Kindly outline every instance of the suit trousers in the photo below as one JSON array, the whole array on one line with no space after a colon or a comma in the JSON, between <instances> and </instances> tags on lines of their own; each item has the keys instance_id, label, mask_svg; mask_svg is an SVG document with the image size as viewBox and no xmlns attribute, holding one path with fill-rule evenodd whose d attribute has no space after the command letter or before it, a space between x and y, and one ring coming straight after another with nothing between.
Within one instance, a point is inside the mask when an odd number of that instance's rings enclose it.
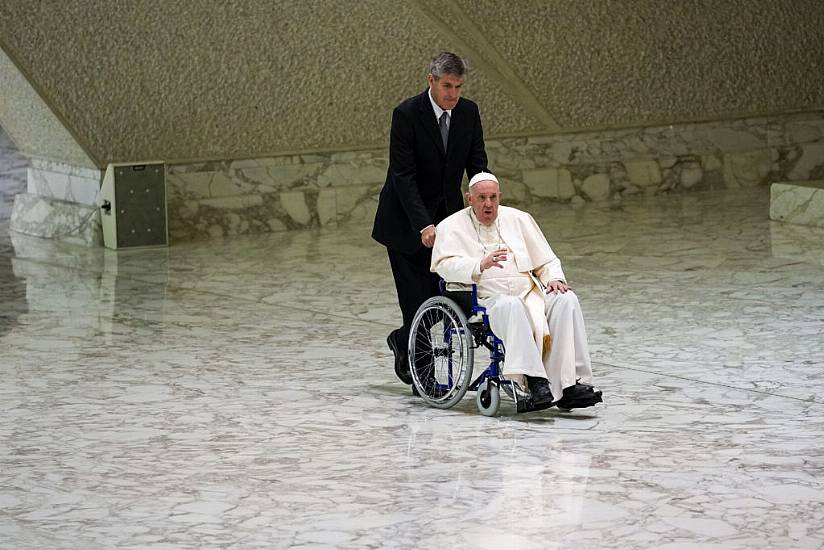
<instances>
[{"instance_id":1,"label":"suit trousers","mask_svg":"<svg viewBox=\"0 0 824 550\"><path fill-rule=\"evenodd\" d=\"M440 294L439 283L440 278L437 274L430 272L431 254L432 249L422 246L417 251L411 254L406 254L387 248L389 258L403 320L398 339L402 341L402 349L406 352L410 326L419 307L429 298Z\"/></svg>"},{"instance_id":2,"label":"suit trousers","mask_svg":"<svg viewBox=\"0 0 824 550\"><path fill-rule=\"evenodd\" d=\"M550 293L545 296L545 311L552 340L550 351L542 356L535 341L527 309L523 301L515 296L495 295L481 301L487 307L491 331L502 340L505 346L504 375L522 384L521 375L547 377L554 400L560 399L564 388L575 385L577 380L588 384L592 384L592 372L586 331L579 301L574 292L570 290L565 293Z\"/></svg>"}]
</instances>

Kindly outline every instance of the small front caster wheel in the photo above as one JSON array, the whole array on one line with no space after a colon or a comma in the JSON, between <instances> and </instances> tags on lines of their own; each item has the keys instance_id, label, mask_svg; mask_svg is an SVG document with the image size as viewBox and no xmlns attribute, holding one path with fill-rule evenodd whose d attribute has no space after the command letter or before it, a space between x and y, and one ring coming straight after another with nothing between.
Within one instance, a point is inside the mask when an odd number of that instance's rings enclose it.
<instances>
[{"instance_id":1,"label":"small front caster wheel","mask_svg":"<svg viewBox=\"0 0 824 550\"><path fill-rule=\"evenodd\" d=\"M499 409L500 403L500 392L497 385L486 379L478 388L476 394L476 404L478 409L483 415L491 417L496 415Z\"/></svg>"}]
</instances>

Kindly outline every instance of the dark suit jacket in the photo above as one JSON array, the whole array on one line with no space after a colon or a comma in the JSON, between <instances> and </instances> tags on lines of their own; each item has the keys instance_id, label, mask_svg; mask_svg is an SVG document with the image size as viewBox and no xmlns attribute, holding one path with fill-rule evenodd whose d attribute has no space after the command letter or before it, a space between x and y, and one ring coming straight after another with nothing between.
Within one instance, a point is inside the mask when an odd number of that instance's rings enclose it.
<instances>
[{"instance_id":1,"label":"dark suit jacket","mask_svg":"<svg viewBox=\"0 0 824 550\"><path fill-rule=\"evenodd\" d=\"M446 216L464 207L461 185L464 170L471 177L487 168L487 160L480 117L477 105L469 100L461 98L451 113L447 151L443 150L442 140L427 89L421 94L406 100L393 110L390 140L389 166L386 180L380 195L372 235L375 240L390 248L409 255L422 247L420 231L431 224L437 224Z\"/></svg>"}]
</instances>

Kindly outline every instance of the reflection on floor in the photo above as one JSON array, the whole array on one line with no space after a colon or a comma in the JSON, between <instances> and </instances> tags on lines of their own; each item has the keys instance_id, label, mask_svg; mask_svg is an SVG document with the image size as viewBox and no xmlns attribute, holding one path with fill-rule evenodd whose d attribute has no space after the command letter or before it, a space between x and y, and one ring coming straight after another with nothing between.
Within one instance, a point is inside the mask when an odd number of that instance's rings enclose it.
<instances>
[{"instance_id":1,"label":"reflection on floor","mask_svg":"<svg viewBox=\"0 0 824 550\"><path fill-rule=\"evenodd\" d=\"M225 239L156 250L109 252L14 237L0 246L0 404L0 546L7 548L452 548L456 549L637 548L822 548L824 540L824 230L769 223L767 189L634 199L611 208L554 206L535 211L582 302L587 319L597 384L604 390L605 404L569 415L552 410L516 416L507 406L495 419L478 415L472 398L447 411L427 408L394 378L385 336L399 318L384 250L368 239L368 228Z\"/></svg>"}]
</instances>

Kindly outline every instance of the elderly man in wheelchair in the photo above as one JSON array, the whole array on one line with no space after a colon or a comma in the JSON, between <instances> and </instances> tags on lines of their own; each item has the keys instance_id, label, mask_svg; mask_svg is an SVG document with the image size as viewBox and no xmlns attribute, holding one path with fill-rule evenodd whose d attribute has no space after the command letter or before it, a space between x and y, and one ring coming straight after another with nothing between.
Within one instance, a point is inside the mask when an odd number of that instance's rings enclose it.
<instances>
[{"instance_id":1,"label":"elderly man in wheelchair","mask_svg":"<svg viewBox=\"0 0 824 550\"><path fill-rule=\"evenodd\" d=\"M518 413L555 407L562 410L589 407L602 401L601 393L592 387L592 372L583 318L577 297L567 284L560 262L532 217L526 212L500 205L501 194L498 180L493 174L481 172L472 178L466 196L469 206L443 220L437 227L431 267L445 282L443 295L429 299L419 309L412 323L409 340L409 359L415 392L433 407L448 408L460 401L468 389L476 392L476 403L481 412L491 416L498 412L501 388L516 402ZM490 365L473 378L474 351L483 347L489 352Z\"/></svg>"}]
</instances>

